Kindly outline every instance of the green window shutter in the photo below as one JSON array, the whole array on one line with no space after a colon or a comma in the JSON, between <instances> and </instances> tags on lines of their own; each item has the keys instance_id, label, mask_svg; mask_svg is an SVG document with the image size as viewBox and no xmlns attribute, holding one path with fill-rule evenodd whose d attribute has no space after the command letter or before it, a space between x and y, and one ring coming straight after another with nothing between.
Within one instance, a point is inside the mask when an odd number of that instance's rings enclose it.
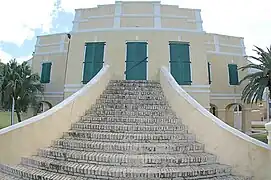
<instances>
[{"instance_id":1,"label":"green window shutter","mask_svg":"<svg viewBox=\"0 0 271 180\"><path fill-rule=\"evenodd\" d=\"M103 67L104 49L105 42L96 42L94 43L86 43L85 48L85 57L83 75L83 84L85 84L89 82L102 68Z\"/></svg>"},{"instance_id":2,"label":"green window shutter","mask_svg":"<svg viewBox=\"0 0 271 180\"><path fill-rule=\"evenodd\" d=\"M172 76L173 76L179 85L191 85L192 82L191 77L191 65L189 51L189 44L187 43L171 42L170 45L170 67Z\"/></svg>"},{"instance_id":3,"label":"green window shutter","mask_svg":"<svg viewBox=\"0 0 271 180\"><path fill-rule=\"evenodd\" d=\"M228 64L229 80L229 84L232 85L239 85L239 81L238 74L237 65L235 64Z\"/></svg>"},{"instance_id":4,"label":"green window shutter","mask_svg":"<svg viewBox=\"0 0 271 180\"><path fill-rule=\"evenodd\" d=\"M127 46L126 63L126 72L125 72L127 81L128 80L143 80L147 78L147 42L126 42Z\"/></svg>"},{"instance_id":5,"label":"green window shutter","mask_svg":"<svg viewBox=\"0 0 271 180\"><path fill-rule=\"evenodd\" d=\"M211 64L212 63L208 62L208 77L209 83L210 85L212 81L211 78Z\"/></svg>"},{"instance_id":6,"label":"green window shutter","mask_svg":"<svg viewBox=\"0 0 271 180\"><path fill-rule=\"evenodd\" d=\"M192 81L191 80L191 62L189 61L183 61L181 64L181 73L182 71L181 76L182 81L181 85L191 85Z\"/></svg>"},{"instance_id":7,"label":"green window shutter","mask_svg":"<svg viewBox=\"0 0 271 180\"><path fill-rule=\"evenodd\" d=\"M42 66L41 78L40 82L43 83L50 83L51 72L51 68L52 64L51 62L47 63L43 63Z\"/></svg>"},{"instance_id":8,"label":"green window shutter","mask_svg":"<svg viewBox=\"0 0 271 180\"><path fill-rule=\"evenodd\" d=\"M105 43L103 42L98 42L96 43L95 44L95 53L94 60L93 69L93 73L91 79L95 76L96 76L99 71L103 68L104 58L104 49Z\"/></svg>"}]
</instances>

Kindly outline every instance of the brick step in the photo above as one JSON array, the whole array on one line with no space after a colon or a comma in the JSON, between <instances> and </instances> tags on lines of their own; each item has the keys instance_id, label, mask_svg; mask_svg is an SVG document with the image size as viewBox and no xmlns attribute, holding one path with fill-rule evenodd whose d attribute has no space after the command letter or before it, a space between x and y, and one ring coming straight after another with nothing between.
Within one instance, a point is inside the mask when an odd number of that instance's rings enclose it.
<instances>
[{"instance_id":1,"label":"brick step","mask_svg":"<svg viewBox=\"0 0 271 180\"><path fill-rule=\"evenodd\" d=\"M143 86L144 87L125 86L114 86L108 85L110 86L107 86L105 90L108 91L106 90L111 91L123 91L121 92L126 91L142 91L146 92L153 91L158 91L163 92L163 90L160 85L158 88L158 86L155 88Z\"/></svg>"},{"instance_id":2,"label":"brick step","mask_svg":"<svg viewBox=\"0 0 271 180\"><path fill-rule=\"evenodd\" d=\"M205 179L206 178L202 179L200 180L252 180L252 178L250 177L234 176L230 175L232 176L224 176L216 177Z\"/></svg>"},{"instance_id":3,"label":"brick step","mask_svg":"<svg viewBox=\"0 0 271 180\"><path fill-rule=\"evenodd\" d=\"M167 101L157 100L141 100L125 99L110 99L104 98L100 98L96 100L96 104L111 104L109 105L114 104L112 105L116 104L120 104L125 105L125 104L140 105L142 104L147 105L168 105Z\"/></svg>"},{"instance_id":4,"label":"brick step","mask_svg":"<svg viewBox=\"0 0 271 180\"><path fill-rule=\"evenodd\" d=\"M133 167L117 166L95 165L84 163L70 162L57 160L53 160L48 158L36 157L29 158L23 158L21 164L57 173L58 172L65 174L70 174L83 177L92 178L96 178L101 177L105 178L109 177L114 178L129 178L145 180L155 179L170 178L176 178L181 177L185 179L192 179L210 178L220 176L231 175L231 167L226 165L216 164L195 166L173 167L164 167L160 168L152 167Z\"/></svg>"},{"instance_id":5,"label":"brick step","mask_svg":"<svg viewBox=\"0 0 271 180\"><path fill-rule=\"evenodd\" d=\"M200 143L196 142L183 143L179 142L175 143L144 143L110 142L100 142L84 140L64 139L53 140L53 147L72 150L80 150L88 152L99 152L122 153L132 153L137 155L140 154L154 154L165 153L169 154L190 153L194 153L198 152L199 153L204 152L204 145Z\"/></svg>"},{"instance_id":6,"label":"brick step","mask_svg":"<svg viewBox=\"0 0 271 180\"><path fill-rule=\"evenodd\" d=\"M135 111L143 111L150 110L155 111L153 110L160 111L167 111L172 112L170 106L162 105L155 105L137 104L94 104L96 105L92 105L90 109L93 110L98 110L96 109L102 110L106 110L111 111L115 109L119 110L128 111L126 110Z\"/></svg>"},{"instance_id":7,"label":"brick step","mask_svg":"<svg viewBox=\"0 0 271 180\"><path fill-rule=\"evenodd\" d=\"M132 95L143 96L164 96L164 94L162 90L163 89L159 89L153 90L154 89L142 90L137 90L137 88L126 90L125 88L123 89L119 88L121 89L114 89L116 90L106 88L103 92L102 94L105 95L123 95L128 96Z\"/></svg>"},{"instance_id":8,"label":"brick step","mask_svg":"<svg viewBox=\"0 0 271 180\"><path fill-rule=\"evenodd\" d=\"M142 80L143 81L135 80L114 80L116 81L112 80L114 81L109 81L108 86L126 87L132 86L137 87L161 87L161 85L158 81Z\"/></svg>"},{"instance_id":9,"label":"brick step","mask_svg":"<svg viewBox=\"0 0 271 180\"><path fill-rule=\"evenodd\" d=\"M38 150L38 156L49 158L56 160L62 160L74 162L81 162L91 164L100 164L116 166L115 165L134 167L140 166L141 167L174 167L190 165L196 165L211 164L216 162L216 156L206 153L171 154L144 154L140 155L128 154L127 153L123 154L112 153L100 152L88 152L82 151L68 150L56 148L46 148Z\"/></svg>"},{"instance_id":10,"label":"brick step","mask_svg":"<svg viewBox=\"0 0 271 180\"><path fill-rule=\"evenodd\" d=\"M155 100L166 101L166 100L165 96L160 94L161 95L130 95L114 94L102 94L101 93L100 98L111 99L121 99L138 100Z\"/></svg>"},{"instance_id":11,"label":"brick step","mask_svg":"<svg viewBox=\"0 0 271 180\"><path fill-rule=\"evenodd\" d=\"M0 171L4 172L15 178L14 180L18 180L16 178L20 179L20 180L24 179L25 180L92 180L88 178L87 178L69 175L47 171L31 167L27 166L19 165L13 167L11 166L5 165L1 165L0 168L1 169ZM6 179L8 180L12 180L14 179Z\"/></svg>"},{"instance_id":12,"label":"brick step","mask_svg":"<svg viewBox=\"0 0 271 180\"><path fill-rule=\"evenodd\" d=\"M158 116L163 117L176 117L176 115L174 112L170 110L166 111L154 110L143 110L127 111L120 109L105 110L101 109L91 109L87 111L86 110L86 115L99 116L118 116L135 117L144 117L145 119L146 115L148 117Z\"/></svg>"},{"instance_id":13,"label":"brick step","mask_svg":"<svg viewBox=\"0 0 271 180\"><path fill-rule=\"evenodd\" d=\"M155 125L176 125L182 122L181 121L180 119L179 119L175 116L169 116L165 117L161 116L157 116L147 117L148 116L142 117L138 117L120 116L98 116L90 115L86 115L82 117L81 118L80 122L102 123L114 123L135 124Z\"/></svg>"},{"instance_id":14,"label":"brick step","mask_svg":"<svg viewBox=\"0 0 271 180\"><path fill-rule=\"evenodd\" d=\"M195 141L195 138L196 139L194 134L184 133L174 132L176 133L166 133L168 134L161 132L156 134L148 133L134 133L130 134L126 133L119 133L103 132L99 132L79 131L71 130L69 131L64 133L63 137L65 138L78 139L86 139L94 141L111 142L169 142L167 143L174 142L188 142Z\"/></svg>"},{"instance_id":15,"label":"brick step","mask_svg":"<svg viewBox=\"0 0 271 180\"><path fill-rule=\"evenodd\" d=\"M6 174L2 172L0 172L0 180L20 180L22 179L8 174Z\"/></svg>"},{"instance_id":16,"label":"brick step","mask_svg":"<svg viewBox=\"0 0 271 180\"><path fill-rule=\"evenodd\" d=\"M162 133L160 132L170 133L179 132L184 133L188 133L188 129L187 126L174 124L175 125L151 125L139 124L141 125L130 124L116 123L118 124L98 123L94 123L78 122L74 124L72 124L71 129L74 130L86 130L90 131L109 132L118 132L135 133L133 132L139 133L139 132L143 133L147 131L147 132L152 133Z\"/></svg>"}]
</instances>

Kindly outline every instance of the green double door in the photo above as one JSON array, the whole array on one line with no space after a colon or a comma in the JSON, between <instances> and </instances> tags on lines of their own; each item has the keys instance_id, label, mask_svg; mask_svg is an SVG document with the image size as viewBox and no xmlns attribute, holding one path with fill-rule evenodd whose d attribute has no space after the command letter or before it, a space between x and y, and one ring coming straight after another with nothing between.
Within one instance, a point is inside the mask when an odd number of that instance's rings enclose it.
<instances>
[{"instance_id":1,"label":"green double door","mask_svg":"<svg viewBox=\"0 0 271 180\"><path fill-rule=\"evenodd\" d=\"M192 82L191 77L191 71L190 64L191 64L190 60L189 49L189 45L188 43L178 42L170 42L169 47L170 45L170 71L172 75L175 79L178 84L181 85L191 85Z\"/></svg>"},{"instance_id":2,"label":"green double door","mask_svg":"<svg viewBox=\"0 0 271 180\"><path fill-rule=\"evenodd\" d=\"M147 42L127 42L126 63L126 69L125 73L126 77L126 80L146 80L147 78L147 59L148 61L147 52Z\"/></svg>"},{"instance_id":3,"label":"green double door","mask_svg":"<svg viewBox=\"0 0 271 180\"><path fill-rule=\"evenodd\" d=\"M85 84L89 82L103 67L104 59L104 49L105 43L103 42L91 42L85 44L85 57L83 75L83 84Z\"/></svg>"}]
</instances>

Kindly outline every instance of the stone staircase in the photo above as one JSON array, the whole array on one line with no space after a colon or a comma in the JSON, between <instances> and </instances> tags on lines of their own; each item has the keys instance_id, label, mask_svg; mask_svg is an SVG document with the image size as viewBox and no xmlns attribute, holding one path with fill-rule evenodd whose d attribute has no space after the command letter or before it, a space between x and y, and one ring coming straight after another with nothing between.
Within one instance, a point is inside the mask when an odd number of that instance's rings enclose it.
<instances>
[{"instance_id":1,"label":"stone staircase","mask_svg":"<svg viewBox=\"0 0 271 180\"><path fill-rule=\"evenodd\" d=\"M204 151L204 145L196 141L195 135L189 133L187 127L181 123L169 106L163 94L161 86L158 82L148 81L120 81L111 81L106 89L97 101L79 122L73 124L70 130L64 133L63 137L54 141L51 147L43 148L39 149L36 155L29 157L23 157L21 163L15 166L0 165L0 179L7 180L31 179L34 180L67 180L116 179L125 180L129 179L148 180L158 180L156 179L175 180L244 180L251 179L231 175L231 167L227 165L219 164L216 159L215 155L208 153Z\"/></svg>"}]
</instances>

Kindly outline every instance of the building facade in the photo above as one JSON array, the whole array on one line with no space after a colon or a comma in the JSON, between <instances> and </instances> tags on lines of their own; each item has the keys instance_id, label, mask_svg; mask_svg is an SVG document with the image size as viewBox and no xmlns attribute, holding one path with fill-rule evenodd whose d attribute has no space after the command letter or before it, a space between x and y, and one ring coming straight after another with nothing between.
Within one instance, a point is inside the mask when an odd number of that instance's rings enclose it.
<instances>
[{"instance_id":1,"label":"building facade","mask_svg":"<svg viewBox=\"0 0 271 180\"><path fill-rule=\"evenodd\" d=\"M248 63L244 57L245 53L244 38L236 37L205 32L202 25L201 10L197 9L187 9L172 5L164 5L157 1L149 2L128 2L116 1L115 4L99 5L94 8L76 9L72 32L67 33L53 34L38 37L31 65L34 72L40 73L42 81L45 85L44 102L50 105L55 105L81 88L98 73L105 63L112 67L115 79L146 80L159 80L160 67L166 67L170 69L172 75L179 84L203 106L224 121L231 125L243 130L248 129L250 125L250 120L260 119L263 108L253 105L246 105L241 102L241 91L245 85L238 85L238 81L249 72L238 72L238 68Z\"/></svg>"}]
</instances>

